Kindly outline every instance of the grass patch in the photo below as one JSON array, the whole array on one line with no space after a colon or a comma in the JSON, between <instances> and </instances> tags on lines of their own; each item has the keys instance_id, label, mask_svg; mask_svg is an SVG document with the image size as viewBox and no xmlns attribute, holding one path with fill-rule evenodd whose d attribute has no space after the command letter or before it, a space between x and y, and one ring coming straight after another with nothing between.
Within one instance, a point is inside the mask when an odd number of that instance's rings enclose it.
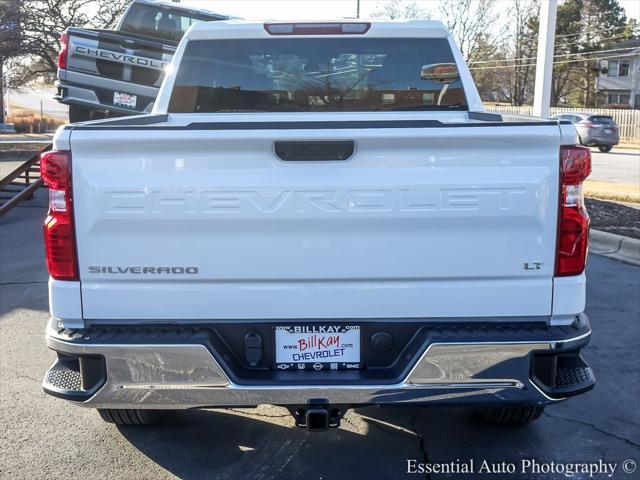
<instances>
[{"instance_id":1,"label":"grass patch","mask_svg":"<svg viewBox=\"0 0 640 480\"><path fill-rule=\"evenodd\" d=\"M584 193L586 197L597 198L597 199L621 201L626 202L640 203L640 186L638 185L617 183L592 180L588 180L584 182Z\"/></svg>"},{"instance_id":2,"label":"grass patch","mask_svg":"<svg viewBox=\"0 0 640 480\"><path fill-rule=\"evenodd\" d=\"M62 119L45 115L41 119L39 112L20 108L12 107L10 115L6 117L6 122L14 124L17 133L43 133L53 131L59 126L66 122Z\"/></svg>"}]
</instances>

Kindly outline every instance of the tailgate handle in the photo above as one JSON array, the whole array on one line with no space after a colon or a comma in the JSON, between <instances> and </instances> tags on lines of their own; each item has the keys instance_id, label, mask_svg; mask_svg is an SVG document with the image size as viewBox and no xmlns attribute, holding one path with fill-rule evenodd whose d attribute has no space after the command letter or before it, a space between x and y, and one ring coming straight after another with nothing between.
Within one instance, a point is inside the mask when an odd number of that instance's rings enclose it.
<instances>
[{"instance_id":1,"label":"tailgate handle","mask_svg":"<svg viewBox=\"0 0 640 480\"><path fill-rule=\"evenodd\" d=\"M354 151L354 141L278 141L274 142L275 150L276 155L282 160L287 161L341 161L349 159L352 155Z\"/></svg>"}]
</instances>

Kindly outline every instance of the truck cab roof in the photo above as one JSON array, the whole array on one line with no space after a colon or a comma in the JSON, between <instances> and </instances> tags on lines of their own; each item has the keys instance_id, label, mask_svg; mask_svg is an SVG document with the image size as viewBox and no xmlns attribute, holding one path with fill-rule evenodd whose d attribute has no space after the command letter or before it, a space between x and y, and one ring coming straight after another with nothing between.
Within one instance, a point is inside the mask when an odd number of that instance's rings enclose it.
<instances>
[{"instance_id":1,"label":"truck cab roof","mask_svg":"<svg viewBox=\"0 0 640 480\"><path fill-rule=\"evenodd\" d=\"M210 15L219 19L224 19L237 18L232 16L202 8L198 8L184 5L168 1L142 0L134 0L130 5L141 4L164 8L178 12L185 12L198 13L204 15Z\"/></svg>"},{"instance_id":2,"label":"truck cab roof","mask_svg":"<svg viewBox=\"0 0 640 480\"><path fill-rule=\"evenodd\" d=\"M240 19L236 18L218 22L204 22L193 25L185 36L185 40L197 40L223 38L264 38L272 36L306 36L345 35L352 36L365 35L371 37L405 38L409 36L421 38L446 38L449 34L447 28L441 21L433 20L406 20L402 21L392 20L346 19L320 20L299 20L287 21L267 20L261 21ZM338 29L339 25L344 27L342 33ZM358 25L363 27L357 30Z\"/></svg>"}]
</instances>

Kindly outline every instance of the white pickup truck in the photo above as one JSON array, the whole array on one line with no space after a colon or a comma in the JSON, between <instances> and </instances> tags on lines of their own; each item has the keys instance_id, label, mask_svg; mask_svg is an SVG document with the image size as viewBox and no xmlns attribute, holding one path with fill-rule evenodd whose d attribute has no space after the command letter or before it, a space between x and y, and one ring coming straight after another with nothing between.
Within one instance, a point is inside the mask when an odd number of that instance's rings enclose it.
<instances>
[{"instance_id":1,"label":"white pickup truck","mask_svg":"<svg viewBox=\"0 0 640 480\"><path fill-rule=\"evenodd\" d=\"M122 424L149 424L165 410L271 404L289 407L298 424L314 431L338 426L345 411L352 406L401 404L465 405L496 422L527 422L539 417L544 407L592 388L595 378L580 354L592 334L585 311L585 265L589 224L580 187L590 171L590 150L579 146L576 131L567 121L486 114L467 66L446 27L435 21L300 23L261 23L224 21L193 24L178 47L151 114L60 127L52 151L42 155L42 176L50 191L50 209L44 225L51 317L45 337L58 357L42 382L46 392L81 406L97 408L104 420Z\"/></svg>"}]
</instances>

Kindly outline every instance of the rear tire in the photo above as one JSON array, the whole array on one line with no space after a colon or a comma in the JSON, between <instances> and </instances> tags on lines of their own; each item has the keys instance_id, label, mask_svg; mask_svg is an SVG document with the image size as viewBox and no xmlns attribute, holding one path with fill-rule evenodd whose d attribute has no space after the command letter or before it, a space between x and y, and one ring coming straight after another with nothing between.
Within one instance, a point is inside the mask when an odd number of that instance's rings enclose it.
<instances>
[{"instance_id":1,"label":"rear tire","mask_svg":"<svg viewBox=\"0 0 640 480\"><path fill-rule=\"evenodd\" d=\"M484 408L478 411L481 418L486 421L499 424L526 424L536 420L541 416L544 411L545 406L537 406L515 405L513 406L491 407Z\"/></svg>"},{"instance_id":2,"label":"rear tire","mask_svg":"<svg viewBox=\"0 0 640 480\"><path fill-rule=\"evenodd\" d=\"M69 105L69 109L68 113L69 117L69 121L72 123L83 122L91 120L91 110L86 108L74 105Z\"/></svg>"},{"instance_id":3,"label":"rear tire","mask_svg":"<svg viewBox=\"0 0 640 480\"><path fill-rule=\"evenodd\" d=\"M106 422L118 425L148 425L156 422L164 416L165 412L157 410L129 409L98 409L98 412L101 418Z\"/></svg>"},{"instance_id":4,"label":"rear tire","mask_svg":"<svg viewBox=\"0 0 640 480\"><path fill-rule=\"evenodd\" d=\"M599 151L603 153L608 153L610 150L611 152L612 146L610 145L606 145L608 146L600 146L598 147Z\"/></svg>"}]
</instances>

